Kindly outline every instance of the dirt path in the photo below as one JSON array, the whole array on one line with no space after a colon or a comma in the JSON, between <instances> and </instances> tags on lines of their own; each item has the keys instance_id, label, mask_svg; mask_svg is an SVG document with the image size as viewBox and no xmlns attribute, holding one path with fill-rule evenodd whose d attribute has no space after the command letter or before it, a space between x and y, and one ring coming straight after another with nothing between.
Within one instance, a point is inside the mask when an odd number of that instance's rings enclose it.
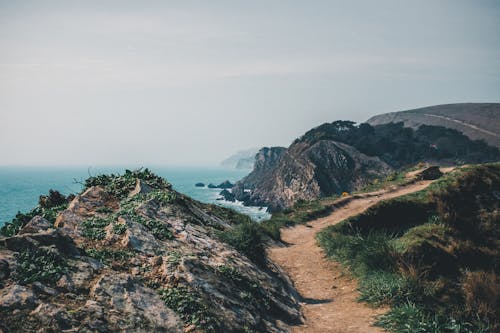
<instances>
[{"instance_id":1,"label":"dirt path","mask_svg":"<svg viewBox=\"0 0 500 333\"><path fill-rule=\"evenodd\" d=\"M295 227L282 229L282 239L290 245L283 247L273 247L268 250L269 258L282 267L289 276L298 291L303 298L302 309L305 319L305 324L294 328L294 332L361 332L365 333L376 332L383 332L382 328L372 327L376 315L383 313L386 309L373 309L363 303L357 302L358 294L356 281L343 274L340 264L326 259L322 250L316 243L315 234L327 226L335 224L351 216L359 214L371 206L380 201L396 197L421 190L428 186L433 181L421 181L395 190L374 192L352 200L344 206L335 210L331 215Z\"/></svg>"}]
</instances>

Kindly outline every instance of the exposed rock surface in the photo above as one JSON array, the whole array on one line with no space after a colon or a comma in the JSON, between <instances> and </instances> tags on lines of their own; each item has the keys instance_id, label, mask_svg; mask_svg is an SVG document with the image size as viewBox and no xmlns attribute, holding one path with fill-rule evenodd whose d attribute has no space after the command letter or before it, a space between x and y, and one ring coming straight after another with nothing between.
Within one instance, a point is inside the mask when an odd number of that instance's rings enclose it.
<instances>
[{"instance_id":1,"label":"exposed rock surface","mask_svg":"<svg viewBox=\"0 0 500 333\"><path fill-rule=\"evenodd\" d=\"M288 149L276 148L261 150L260 159L256 162L254 171L234 186L233 192L238 200L244 201L246 204L268 206L270 210L279 210L290 207L299 200L312 200L325 196L351 191L364 185L372 179L389 173L392 168L376 157L370 157L361 153L354 148L345 144L328 140L323 140L312 142L296 140Z\"/></svg>"},{"instance_id":2,"label":"exposed rock surface","mask_svg":"<svg viewBox=\"0 0 500 333\"><path fill-rule=\"evenodd\" d=\"M416 175L417 179L422 180L434 180L439 178L444 175L443 174L440 169L439 166L432 166L423 170Z\"/></svg>"},{"instance_id":3,"label":"exposed rock surface","mask_svg":"<svg viewBox=\"0 0 500 333\"><path fill-rule=\"evenodd\" d=\"M233 222L226 217L235 214L217 206L201 204L166 187L154 186L154 182L138 182L132 193L118 196L108 189L112 186L92 186L76 197L65 211L58 213L56 225L46 229L47 223L39 218L29 223L21 234L0 239L0 331L93 331L104 332L119 331L160 332L205 331L228 332L256 331L263 332L286 332L288 325L302 321L296 294L276 266L269 263L258 265L221 240L217 234L232 228ZM121 180L111 185L120 184Z\"/></svg>"},{"instance_id":4,"label":"exposed rock surface","mask_svg":"<svg viewBox=\"0 0 500 333\"><path fill-rule=\"evenodd\" d=\"M234 202L235 200L235 195L231 192L226 189L225 189L219 193L222 197L223 199L227 201Z\"/></svg>"}]
</instances>

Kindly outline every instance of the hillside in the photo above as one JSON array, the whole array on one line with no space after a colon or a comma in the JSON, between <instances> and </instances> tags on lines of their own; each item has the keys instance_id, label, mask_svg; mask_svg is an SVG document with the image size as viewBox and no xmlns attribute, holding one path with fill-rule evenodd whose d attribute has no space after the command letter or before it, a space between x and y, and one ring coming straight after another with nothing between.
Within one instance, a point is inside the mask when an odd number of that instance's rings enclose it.
<instances>
[{"instance_id":1,"label":"hillside","mask_svg":"<svg viewBox=\"0 0 500 333\"><path fill-rule=\"evenodd\" d=\"M375 116L366 121L372 126L390 123L404 122L405 126L417 129L421 125L428 125L441 126L457 130L474 140L481 139L485 141L489 144L500 148L500 103L463 103L459 104L449 104L426 107L412 110L387 113Z\"/></svg>"},{"instance_id":2,"label":"hillside","mask_svg":"<svg viewBox=\"0 0 500 333\"><path fill-rule=\"evenodd\" d=\"M375 306L389 306L390 310L378 319L378 325L392 332L464 332L497 332L500 327L500 266L499 221L500 163L460 168L420 191L384 201L377 200L352 216L345 216L344 220L323 230L317 235L317 239L328 257L344 265L359 281L360 300Z\"/></svg>"},{"instance_id":3,"label":"hillside","mask_svg":"<svg viewBox=\"0 0 500 333\"><path fill-rule=\"evenodd\" d=\"M14 220L1 229L0 246L0 332L53 331L79 331L232 332L254 331L269 332L286 332L288 325L299 323L301 319L296 293L276 266L265 259L260 234L255 231L256 225L246 217L221 207L199 203L173 190L165 180L146 171L128 171L122 175L103 175L86 179L84 191L75 197L67 198L54 191L40 198L40 205L27 214L18 214Z\"/></svg>"},{"instance_id":4,"label":"hillside","mask_svg":"<svg viewBox=\"0 0 500 333\"><path fill-rule=\"evenodd\" d=\"M251 148L253 149L242 150L230 156L221 162L221 166L229 168L240 169L252 169L255 160L255 156L259 149L257 148Z\"/></svg>"},{"instance_id":5,"label":"hillside","mask_svg":"<svg viewBox=\"0 0 500 333\"><path fill-rule=\"evenodd\" d=\"M250 174L235 185L233 192L238 200L250 205L268 206L271 211L277 211L289 208L301 200L307 201L357 190L373 182L379 182L385 179L395 170L421 162L444 164L480 163L500 160L500 151L495 147L491 147L481 141L474 141L457 131L439 126L422 125L417 129L407 128L401 123L392 123L374 126L364 123L359 125L349 121L336 121L331 123L326 123L312 129L296 140L286 150L281 149L278 154L262 154L258 156L265 162L258 164Z\"/></svg>"}]
</instances>

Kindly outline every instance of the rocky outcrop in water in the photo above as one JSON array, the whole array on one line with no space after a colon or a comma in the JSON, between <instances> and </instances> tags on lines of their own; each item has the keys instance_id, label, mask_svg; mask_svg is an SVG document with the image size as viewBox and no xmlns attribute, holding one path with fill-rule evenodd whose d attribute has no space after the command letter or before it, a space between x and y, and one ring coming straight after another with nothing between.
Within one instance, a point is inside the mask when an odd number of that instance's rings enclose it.
<instances>
[{"instance_id":1,"label":"rocky outcrop in water","mask_svg":"<svg viewBox=\"0 0 500 333\"><path fill-rule=\"evenodd\" d=\"M37 215L15 235L0 238L0 331L9 332L46 331L87 331L110 332L114 331L165 332L240 332L245 331L288 332L287 324L301 322L301 317L295 293L277 267L262 258L256 263L223 241L220 235L231 231L240 217L236 213L220 207L202 204L172 190L169 184L142 172L132 172L123 176L97 177L87 182L88 188L74 199L67 208L58 213L55 223Z\"/></svg>"}]
</instances>

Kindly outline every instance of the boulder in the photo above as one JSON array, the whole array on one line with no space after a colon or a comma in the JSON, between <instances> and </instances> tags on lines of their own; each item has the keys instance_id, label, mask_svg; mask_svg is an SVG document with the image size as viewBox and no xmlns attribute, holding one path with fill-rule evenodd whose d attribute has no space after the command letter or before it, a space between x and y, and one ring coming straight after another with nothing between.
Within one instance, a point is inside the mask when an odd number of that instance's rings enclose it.
<instances>
[{"instance_id":1,"label":"boulder","mask_svg":"<svg viewBox=\"0 0 500 333\"><path fill-rule=\"evenodd\" d=\"M197 187L205 187L205 184L201 182L199 182L194 185Z\"/></svg>"},{"instance_id":2,"label":"boulder","mask_svg":"<svg viewBox=\"0 0 500 333\"><path fill-rule=\"evenodd\" d=\"M156 250L160 248L160 243L156 239L152 233L143 225L133 221L127 218L119 217L118 219L118 223L127 224L127 229L124 234L121 242L122 246L132 249L145 254L149 254L153 255Z\"/></svg>"},{"instance_id":3,"label":"boulder","mask_svg":"<svg viewBox=\"0 0 500 333\"><path fill-rule=\"evenodd\" d=\"M226 189L224 189L219 193L226 201L235 202L235 195L231 192Z\"/></svg>"},{"instance_id":4,"label":"boulder","mask_svg":"<svg viewBox=\"0 0 500 333\"><path fill-rule=\"evenodd\" d=\"M3 244L7 249L18 252L24 250L29 247L53 247L62 253L69 255L78 255L79 251L76 247L71 238L64 235L53 229L42 232L31 234L23 234L3 239Z\"/></svg>"},{"instance_id":5,"label":"boulder","mask_svg":"<svg viewBox=\"0 0 500 333\"><path fill-rule=\"evenodd\" d=\"M75 198L69 205L68 210L76 214L83 216L91 216L95 214L96 209L106 207L113 210L118 208L118 200L105 191L102 187L98 186L92 186L83 193Z\"/></svg>"},{"instance_id":6,"label":"boulder","mask_svg":"<svg viewBox=\"0 0 500 333\"><path fill-rule=\"evenodd\" d=\"M218 185L217 184L217 188L225 189L229 189L233 187L235 185L233 184L228 180L227 180L223 182Z\"/></svg>"},{"instance_id":7,"label":"boulder","mask_svg":"<svg viewBox=\"0 0 500 333\"><path fill-rule=\"evenodd\" d=\"M0 309L7 309L11 310L16 309L30 307L34 306L36 298L32 290L24 286L15 284L5 288L0 291Z\"/></svg>"},{"instance_id":8,"label":"boulder","mask_svg":"<svg viewBox=\"0 0 500 333\"><path fill-rule=\"evenodd\" d=\"M39 231L44 231L52 227L50 223L44 218L40 216L35 216L20 230L19 234L34 233L41 232Z\"/></svg>"},{"instance_id":9,"label":"boulder","mask_svg":"<svg viewBox=\"0 0 500 333\"><path fill-rule=\"evenodd\" d=\"M419 173L417 175L417 179L424 180L434 180L440 178L443 174L440 170L439 166L432 166L425 169Z\"/></svg>"}]
</instances>

